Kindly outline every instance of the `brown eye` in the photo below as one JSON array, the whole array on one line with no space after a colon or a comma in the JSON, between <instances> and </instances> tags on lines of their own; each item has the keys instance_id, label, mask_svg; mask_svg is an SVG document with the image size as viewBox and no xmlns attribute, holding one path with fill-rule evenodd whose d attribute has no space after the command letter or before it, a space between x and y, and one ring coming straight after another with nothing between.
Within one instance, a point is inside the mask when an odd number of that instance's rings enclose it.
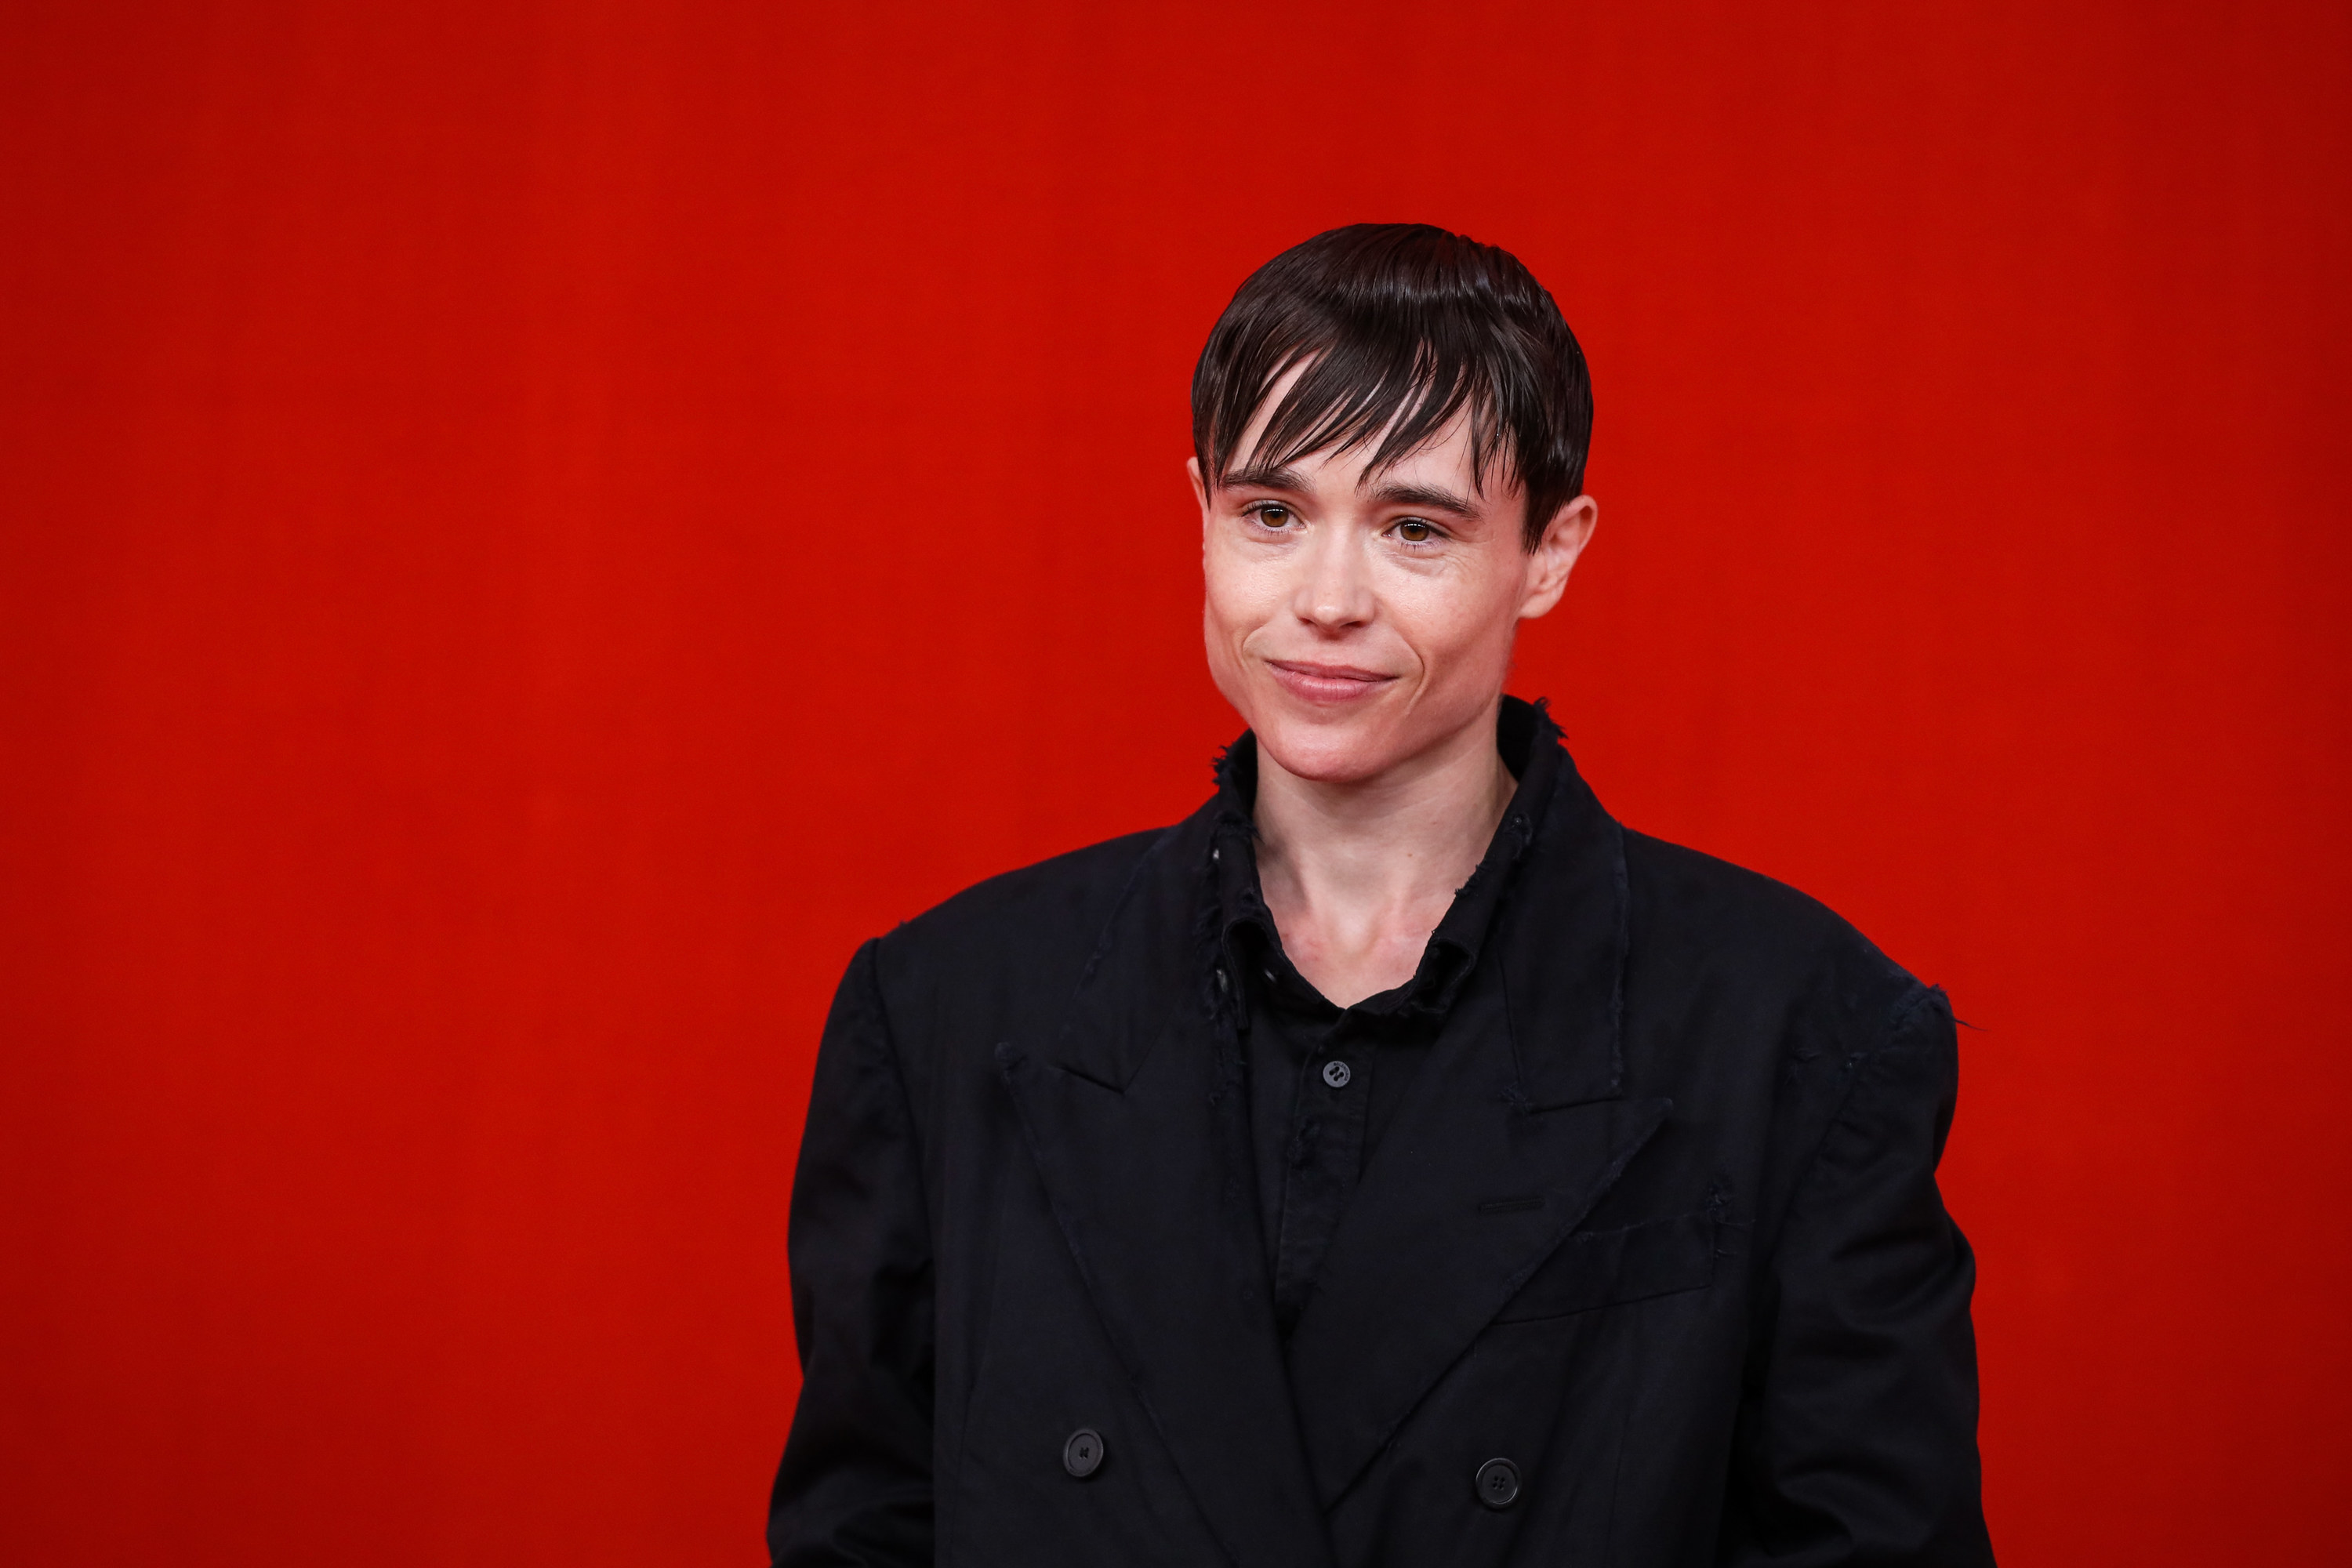
<instances>
[{"instance_id":1,"label":"brown eye","mask_svg":"<svg viewBox=\"0 0 2352 1568\"><path fill-rule=\"evenodd\" d=\"M1265 505L1256 509L1258 519L1264 526L1277 530L1286 526L1292 516L1286 508L1277 505Z\"/></svg>"},{"instance_id":2,"label":"brown eye","mask_svg":"<svg viewBox=\"0 0 2352 1568\"><path fill-rule=\"evenodd\" d=\"M1421 520L1407 519L1395 525L1397 535L1405 542L1416 543L1427 542L1436 536L1432 525Z\"/></svg>"}]
</instances>

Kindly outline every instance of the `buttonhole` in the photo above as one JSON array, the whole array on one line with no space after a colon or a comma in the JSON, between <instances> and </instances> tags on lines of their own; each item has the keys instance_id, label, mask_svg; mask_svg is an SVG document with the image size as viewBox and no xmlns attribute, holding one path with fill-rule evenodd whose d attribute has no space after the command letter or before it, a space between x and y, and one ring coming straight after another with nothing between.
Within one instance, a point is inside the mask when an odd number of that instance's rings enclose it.
<instances>
[{"instance_id":1,"label":"buttonhole","mask_svg":"<svg viewBox=\"0 0 2352 1568\"><path fill-rule=\"evenodd\" d=\"M1480 1202L1476 1210L1482 1214L1502 1214L1538 1209L1544 1206L1545 1198L1538 1194Z\"/></svg>"}]
</instances>

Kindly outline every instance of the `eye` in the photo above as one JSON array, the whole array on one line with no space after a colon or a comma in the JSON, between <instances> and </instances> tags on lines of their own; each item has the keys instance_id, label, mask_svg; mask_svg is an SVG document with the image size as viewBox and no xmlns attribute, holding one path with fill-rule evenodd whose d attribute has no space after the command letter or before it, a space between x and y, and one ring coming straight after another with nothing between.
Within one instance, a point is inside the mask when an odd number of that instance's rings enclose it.
<instances>
[{"instance_id":1,"label":"eye","mask_svg":"<svg viewBox=\"0 0 2352 1568\"><path fill-rule=\"evenodd\" d=\"M1296 518L1290 508L1280 503L1268 501L1256 503L1247 509L1248 515L1263 527L1277 531L1286 528Z\"/></svg>"},{"instance_id":2,"label":"eye","mask_svg":"<svg viewBox=\"0 0 2352 1568\"><path fill-rule=\"evenodd\" d=\"M1434 525L1423 520L1409 518L1393 524L1392 531L1402 542L1416 544L1433 542L1441 536Z\"/></svg>"}]
</instances>

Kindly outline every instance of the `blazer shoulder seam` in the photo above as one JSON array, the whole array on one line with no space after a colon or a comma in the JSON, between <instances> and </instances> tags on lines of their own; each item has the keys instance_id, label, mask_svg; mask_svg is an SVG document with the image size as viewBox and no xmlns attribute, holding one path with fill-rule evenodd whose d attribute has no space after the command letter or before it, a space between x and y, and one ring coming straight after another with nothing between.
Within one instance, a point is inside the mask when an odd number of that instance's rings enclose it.
<instances>
[{"instance_id":1,"label":"blazer shoulder seam","mask_svg":"<svg viewBox=\"0 0 2352 1568\"><path fill-rule=\"evenodd\" d=\"M877 1027L881 1064L887 1071L918 1170L924 1173L925 1182L919 1184L923 1205L923 1223L927 1236L934 1231L930 1198L928 1188L929 1166L925 1152L924 1124L916 1109L909 1089L881 971L881 938L870 938L862 947L856 962L866 968L869 1002Z\"/></svg>"},{"instance_id":2,"label":"blazer shoulder seam","mask_svg":"<svg viewBox=\"0 0 2352 1568\"><path fill-rule=\"evenodd\" d=\"M1906 984L1887 1009L1870 1046L1843 1055L1838 1066L1843 1080L1787 1183L1778 1211L1771 1217L1772 1246L1758 1248L1755 1263L1759 1268L1777 1247L1789 1214L1820 1166L1823 1152L1834 1132L1847 1122L1856 1095L1873 1066L1882 1060L1924 1005L1946 997L1941 988L1906 975Z\"/></svg>"}]
</instances>

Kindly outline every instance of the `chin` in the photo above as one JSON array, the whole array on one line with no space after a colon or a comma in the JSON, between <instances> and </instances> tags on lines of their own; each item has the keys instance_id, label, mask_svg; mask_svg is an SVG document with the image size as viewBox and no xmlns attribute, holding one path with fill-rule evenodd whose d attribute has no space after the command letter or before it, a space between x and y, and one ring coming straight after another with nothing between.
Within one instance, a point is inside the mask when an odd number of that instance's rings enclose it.
<instances>
[{"instance_id":1,"label":"chin","mask_svg":"<svg viewBox=\"0 0 2352 1568\"><path fill-rule=\"evenodd\" d=\"M1260 752L1295 777L1323 784L1355 784L1379 775L1401 760L1399 748L1383 726L1359 724L1320 724L1288 722L1276 719L1254 728Z\"/></svg>"}]
</instances>

